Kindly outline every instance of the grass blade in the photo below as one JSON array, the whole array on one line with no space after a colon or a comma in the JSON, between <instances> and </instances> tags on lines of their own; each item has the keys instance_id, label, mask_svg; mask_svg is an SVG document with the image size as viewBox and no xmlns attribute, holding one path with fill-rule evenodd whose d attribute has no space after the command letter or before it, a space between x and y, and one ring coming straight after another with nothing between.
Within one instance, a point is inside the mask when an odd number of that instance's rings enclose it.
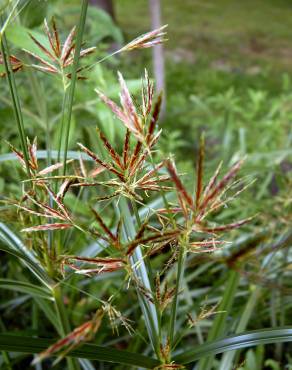
<instances>
[{"instance_id":1,"label":"grass blade","mask_svg":"<svg viewBox=\"0 0 292 370\"><path fill-rule=\"evenodd\" d=\"M0 288L2 289L6 289L15 291L43 298L52 300L52 295L50 291L49 290L42 287L37 286L27 282L8 279L2 278L0 278Z\"/></svg>"},{"instance_id":2,"label":"grass blade","mask_svg":"<svg viewBox=\"0 0 292 370\"><path fill-rule=\"evenodd\" d=\"M211 329L208 336L208 342L210 342L221 336L223 334L225 327L226 319L232 307L233 302L237 288L240 277L238 272L231 270L228 279L221 302L218 307L218 311L224 311L217 314ZM213 356L208 357L203 357L199 364L198 370L207 370L211 369L213 361Z\"/></svg>"},{"instance_id":3,"label":"grass blade","mask_svg":"<svg viewBox=\"0 0 292 370\"><path fill-rule=\"evenodd\" d=\"M46 272L42 269L32 253L27 250L19 238L4 224L0 222L0 239L2 242L0 245L0 250L6 252L15 256L30 269L43 285L47 286L50 289L53 283L52 279L48 276Z\"/></svg>"},{"instance_id":4,"label":"grass blade","mask_svg":"<svg viewBox=\"0 0 292 370\"><path fill-rule=\"evenodd\" d=\"M126 351L118 350L114 348L98 346L93 344L86 344L81 347L70 352L70 357L85 358L91 360L96 360L105 362L125 364L126 365L151 369L161 364L158 360L139 354ZM7 333L9 334L0 334L0 350L3 350L13 352L30 353L28 354L38 353L42 351L57 340L51 340L39 338L19 336Z\"/></svg>"},{"instance_id":5,"label":"grass blade","mask_svg":"<svg viewBox=\"0 0 292 370\"><path fill-rule=\"evenodd\" d=\"M197 360L201 358L208 358L209 356L213 356L217 354L226 352L231 350L235 350L253 346L267 344L285 342L292 342L292 327L282 327L275 329L265 329L243 333L244 334L229 336L223 339L218 340L200 345L193 349L174 356L172 360L176 362L176 363L187 364Z\"/></svg>"}]
</instances>

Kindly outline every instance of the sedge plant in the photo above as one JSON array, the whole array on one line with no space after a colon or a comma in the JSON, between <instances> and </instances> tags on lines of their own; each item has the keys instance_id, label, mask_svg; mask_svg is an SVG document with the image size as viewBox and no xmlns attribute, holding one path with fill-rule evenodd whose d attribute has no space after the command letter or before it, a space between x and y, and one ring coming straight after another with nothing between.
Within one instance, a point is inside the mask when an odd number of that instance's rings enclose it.
<instances>
[{"instance_id":1,"label":"sedge plant","mask_svg":"<svg viewBox=\"0 0 292 370\"><path fill-rule=\"evenodd\" d=\"M96 138L102 148L97 154L79 142L78 147L93 161L93 168L87 169L81 156L78 166L71 162L73 173L64 175L53 175L64 163L57 163L40 170L36 156L36 142L28 143L30 179L24 181L24 192L21 201L11 201L30 225L20 230L29 238L37 233L33 247L41 264L51 278L57 281L73 274L83 275L89 278L102 274L121 271L123 276L120 289L127 291L132 284L137 293L137 298L142 310L152 348L161 364L157 368L182 368L183 365L172 362L172 353L178 344L175 338L177 316L185 258L189 254L213 253L225 244L221 234L246 224L250 219L238 220L231 224L218 225L208 221L212 213L216 212L237 194L230 195L234 187L239 192L243 190L240 180L234 181L243 161L236 162L220 180L220 164L213 177L204 185L203 177L204 159L204 139L202 139L197 164L197 178L194 195L186 189L171 157L155 164L155 151L161 131L157 126L161 102L161 94L155 100L153 85L146 71L141 92L142 100L140 107L135 105L123 77L119 72L121 106L117 104L97 90L97 94L116 116L125 129L125 137L121 152L115 149L102 132L97 128ZM119 323L131 334L135 331L133 324L114 305L115 298L111 296L107 301L100 300L100 304L91 319L63 337L39 355L34 361L44 360L48 356L58 355L58 361L80 344L94 337L103 320L109 319L114 331ZM52 250L47 250L46 233L74 229L90 238L96 239L102 246L102 252L95 257L74 255L60 246ZM87 187L93 196L89 203L93 219L79 220L65 203L68 192ZM147 207L147 199L156 193L163 199L163 207L156 209L150 208L143 219L139 214L141 207ZM162 266L152 267L153 259L167 250L168 257ZM116 215L116 226L110 229L103 216L107 212ZM167 282L166 273L173 266L177 267L174 281ZM24 153L13 147L15 153L24 167ZM168 194L176 192L176 198L171 203L167 200ZM65 239L60 238L56 241L60 243Z\"/></svg>"},{"instance_id":2,"label":"sedge plant","mask_svg":"<svg viewBox=\"0 0 292 370\"><path fill-rule=\"evenodd\" d=\"M59 337L54 342L30 337L26 348L15 336L0 336L0 348L5 351L36 353L33 362L36 366L51 357L56 357L55 364L66 357L68 369L78 369L81 364L85 369L88 364L71 358L83 358L155 369L182 369L185 365L202 357L207 358L199 364L202 369L212 368L212 355L228 349L241 348L254 343L291 340L292 331L276 329L251 334L247 337L238 335L226 342L215 340L223 333L223 318L230 307L238 282L237 272L231 271L228 287L220 304L203 308L195 318L188 311L182 319L180 308L184 300L185 269L188 256L209 255L223 248L227 241L222 237L249 222L252 218L236 219L230 223L217 223L214 216L245 189L247 185L237 176L244 160L237 161L222 177L220 162L211 179L204 179L205 140L202 135L196 163L196 179L191 191L185 183L188 176L178 173L173 155L162 159L157 154L161 132L158 122L163 95L155 96L153 84L146 69L142 82L140 99L134 99L122 74L118 72L120 91L120 105L96 88L96 95L111 111L125 132L122 145L110 142L103 131L97 126L95 139L98 151L82 143L76 143L80 151L78 160L68 159L68 140L71 128L71 119L76 80L86 78L86 73L93 65L79 65L80 59L93 52L94 48L81 49L88 2L83 0L76 36L74 28L62 44L54 20L50 31L48 23L44 23L49 49L33 36L32 40L40 50L40 55L29 53L37 63L29 67L58 78L63 85L63 101L60 126L60 140L56 162L43 167L38 158L37 139L27 139L14 74L28 67L17 57L10 54L4 32L1 36L1 61L6 69L2 76L7 78L19 131L21 148L10 145L26 174L22 182L22 197L18 199L7 199L6 203L13 209L23 225L20 230L23 242L21 250L13 249L11 235L5 226L1 228L1 237L10 245L5 250L19 258L33 273L41 287L27 281L15 285L16 290L30 292L57 331ZM95 285L96 278L105 281L106 290L99 296L95 295L89 316L81 325L72 328L72 320L66 307L65 287L88 297L93 296L86 288L87 280ZM84 343L96 339L108 324L112 330L110 337L117 337L122 330L124 337L151 343L143 354ZM198 345L196 349L187 351L178 350L183 336L179 331L181 322L185 324L184 333L199 325L200 321L215 316L215 322L210 334L211 346ZM113 54L152 46L164 41L164 26L137 38ZM94 241L99 249L92 255L74 245L79 235L82 240ZM80 214L75 206L68 201L71 193L83 200L87 209L86 216ZM120 295L128 297L134 309L123 312L124 306L121 302ZM139 311L139 324L135 323L133 310ZM147 333L148 339L144 338L140 331ZM5 352L5 359L9 364L9 355ZM54 310L45 301L53 302ZM104 58L93 64L102 62Z\"/></svg>"}]
</instances>

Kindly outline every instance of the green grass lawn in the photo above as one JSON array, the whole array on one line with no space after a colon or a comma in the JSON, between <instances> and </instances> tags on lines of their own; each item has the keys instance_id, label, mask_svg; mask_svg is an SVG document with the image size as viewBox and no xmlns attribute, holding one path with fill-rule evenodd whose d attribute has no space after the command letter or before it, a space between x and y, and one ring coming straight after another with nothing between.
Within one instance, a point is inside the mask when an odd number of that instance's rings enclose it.
<instances>
[{"instance_id":1,"label":"green grass lawn","mask_svg":"<svg viewBox=\"0 0 292 370\"><path fill-rule=\"evenodd\" d=\"M170 94L181 90L187 94L194 93L212 93L224 90L232 85L241 89L250 87L268 90L272 93L278 93L282 83L281 76L286 73L290 74L292 70L292 3L287 0L247 0L243 1L217 0L197 1L193 0L177 1L162 1L162 12L163 24L168 24L168 41L165 47L167 59L167 87ZM116 2L117 21L129 39L150 28L148 1L144 0L125 0Z\"/></svg>"},{"instance_id":2,"label":"green grass lawn","mask_svg":"<svg viewBox=\"0 0 292 370\"><path fill-rule=\"evenodd\" d=\"M229 63L241 66L252 65L259 63L267 64L284 71L291 69L290 62L292 51L291 43L292 37L292 2L287 0L247 0L243 1L219 0L196 1L196 0L173 1L163 0L162 5L162 13L163 23L169 24L168 35L169 41L165 49L172 52L171 58L175 61L181 60L193 63L202 55L209 56L210 60L217 61L217 65L226 63L226 70ZM117 18L119 23L129 37L133 36L149 28L149 22L148 1L144 0L123 0L116 2Z\"/></svg>"}]
</instances>

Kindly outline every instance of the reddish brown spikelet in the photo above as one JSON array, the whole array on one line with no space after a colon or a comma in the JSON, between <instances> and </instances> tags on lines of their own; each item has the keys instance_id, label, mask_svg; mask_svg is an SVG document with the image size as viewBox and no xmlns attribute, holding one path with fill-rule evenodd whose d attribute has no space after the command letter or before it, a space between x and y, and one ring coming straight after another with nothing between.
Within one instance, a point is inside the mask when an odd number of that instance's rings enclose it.
<instances>
[{"instance_id":1,"label":"reddish brown spikelet","mask_svg":"<svg viewBox=\"0 0 292 370\"><path fill-rule=\"evenodd\" d=\"M141 133L142 129L139 118L137 114L136 109L128 89L124 79L121 73L119 72L118 71L118 76L121 89L121 90L120 96L121 104L124 110L124 112L133 126L135 132L137 133Z\"/></svg>"},{"instance_id":2,"label":"reddish brown spikelet","mask_svg":"<svg viewBox=\"0 0 292 370\"><path fill-rule=\"evenodd\" d=\"M72 227L72 224L59 223L56 223L52 224L46 224L35 226L28 228L23 229L20 231L25 232L44 231L51 230L59 230L66 229Z\"/></svg>"},{"instance_id":3,"label":"reddish brown spikelet","mask_svg":"<svg viewBox=\"0 0 292 370\"><path fill-rule=\"evenodd\" d=\"M73 27L70 32L65 41L63 46L61 56L61 60L65 63L70 55L74 47L73 42L75 35L75 33L76 27Z\"/></svg>"},{"instance_id":4,"label":"reddish brown spikelet","mask_svg":"<svg viewBox=\"0 0 292 370\"><path fill-rule=\"evenodd\" d=\"M67 217L56 210L41 202L37 201L37 200L30 197L28 198L33 201L33 203L37 205L38 207L42 209L44 213L42 214L40 214L44 217L48 217L55 218L63 220L67 220Z\"/></svg>"},{"instance_id":5,"label":"reddish brown spikelet","mask_svg":"<svg viewBox=\"0 0 292 370\"><path fill-rule=\"evenodd\" d=\"M45 67L40 66L36 65L33 66L40 69L42 68L47 71L54 73L57 73L58 71L58 70L55 66L44 59L38 55L29 50L23 49L26 53L30 55L37 60L42 63Z\"/></svg>"},{"instance_id":6,"label":"reddish brown spikelet","mask_svg":"<svg viewBox=\"0 0 292 370\"><path fill-rule=\"evenodd\" d=\"M142 237L147 227L147 223L148 223L147 221L142 224L137 233L134 240L129 244L126 254L129 256L131 256L136 248L140 243L142 239Z\"/></svg>"},{"instance_id":7,"label":"reddish brown spikelet","mask_svg":"<svg viewBox=\"0 0 292 370\"><path fill-rule=\"evenodd\" d=\"M100 166L96 168L89 172L88 176L91 177L95 177L104 171L106 169L102 166Z\"/></svg>"},{"instance_id":8,"label":"reddish brown spikelet","mask_svg":"<svg viewBox=\"0 0 292 370\"><path fill-rule=\"evenodd\" d=\"M28 207L17 204L15 204L13 205L20 209L25 211L34 215L46 217L52 217L52 215L42 214L44 213L38 212Z\"/></svg>"},{"instance_id":9,"label":"reddish brown spikelet","mask_svg":"<svg viewBox=\"0 0 292 370\"><path fill-rule=\"evenodd\" d=\"M118 118L123 122L124 122L126 126L130 129L130 127L128 127L128 121L127 117L123 111L119 108L119 106L105 95L98 90L96 88L95 91L103 102L108 106L117 117Z\"/></svg>"},{"instance_id":10,"label":"reddish brown spikelet","mask_svg":"<svg viewBox=\"0 0 292 370\"><path fill-rule=\"evenodd\" d=\"M147 70L145 68L145 76L143 85L142 90L142 100L143 114L145 118L150 112L152 107L152 104L154 89L153 83L150 82Z\"/></svg>"},{"instance_id":11,"label":"reddish brown spikelet","mask_svg":"<svg viewBox=\"0 0 292 370\"><path fill-rule=\"evenodd\" d=\"M36 152L37 152L37 140L35 137L32 144L27 139L27 143L30 159L30 165L32 169L37 170L38 168L38 164Z\"/></svg>"},{"instance_id":12,"label":"reddish brown spikelet","mask_svg":"<svg viewBox=\"0 0 292 370\"><path fill-rule=\"evenodd\" d=\"M178 207L173 207L169 208L162 208L157 210L157 213L165 214L170 213L177 213L182 212L182 208Z\"/></svg>"},{"instance_id":13,"label":"reddish brown spikelet","mask_svg":"<svg viewBox=\"0 0 292 370\"><path fill-rule=\"evenodd\" d=\"M12 151L13 151L20 163L23 168L26 168L26 164L24 160L24 156L22 152L17 149L11 144L8 141L7 143L10 147Z\"/></svg>"},{"instance_id":14,"label":"reddish brown spikelet","mask_svg":"<svg viewBox=\"0 0 292 370\"><path fill-rule=\"evenodd\" d=\"M80 55L81 58L88 55L92 54L96 49L96 47L91 47L81 50Z\"/></svg>"},{"instance_id":15,"label":"reddish brown spikelet","mask_svg":"<svg viewBox=\"0 0 292 370\"><path fill-rule=\"evenodd\" d=\"M204 142L204 138L202 135L201 139L199 153L197 165L197 177L196 196L196 209L200 208L199 207L200 202L202 193L203 185L203 169L205 145Z\"/></svg>"},{"instance_id":16,"label":"reddish brown spikelet","mask_svg":"<svg viewBox=\"0 0 292 370\"><path fill-rule=\"evenodd\" d=\"M57 57L59 57L61 53L61 51L59 35L56 24L54 17L52 20L52 25L54 37L54 48L53 48Z\"/></svg>"},{"instance_id":17,"label":"reddish brown spikelet","mask_svg":"<svg viewBox=\"0 0 292 370\"><path fill-rule=\"evenodd\" d=\"M77 143L78 146L98 164L109 170L111 172L118 176L122 181L124 181L124 177L122 173L118 171L114 168L105 162L98 158L98 156L91 151L82 144L81 143Z\"/></svg>"},{"instance_id":18,"label":"reddish brown spikelet","mask_svg":"<svg viewBox=\"0 0 292 370\"><path fill-rule=\"evenodd\" d=\"M71 30L63 46L61 46L59 35L54 18L52 21L52 31L50 31L49 27L46 20L44 22L45 33L50 44L50 48L48 49L39 41L32 35L30 36L34 42L38 47L50 60L50 62L44 59L40 56L32 52L25 50L25 51L41 63L41 65L33 65L33 67L41 71L45 72L56 73L60 73L63 77L64 75L68 78L71 78L71 73L65 73L64 69L72 64L74 59L74 54L76 46L74 43L75 31L75 27ZM80 53L80 58L81 58L91 53L97 48L92 47L82 50ZM77 73L81 72L85 68L81 67L77 69ZM81 76L78 73L77 78L80 79L85 79L85 77Z\"/></svg>"},{"instance_id":19,"label":"reddish brown spikelet","mask_svg":"<svg viewBox=\"0 0 292 370\"><path fill-rule=\"evenodd\" d=\"M49 41L50 45L52 50L56 53L56 51L53 38L52 37L51 32L50 32L48 24L46 18L44 21L44 26L45 32Z\"/></svg>"},{"instance_id":20,"label":"reddish brown spikelet","mask_svg":"<svg viewBox=\"0 0 292 370\"><path fill-rule=\"evenodd\" d=\"M72 331L72 332L52 345L44 351L39 354L35 359L32 364L35 364L45 359L58 353L60 353L60 355L55 363L62 359L69 351L77 347L81 343L92 339L99 328L101 324L102 319L104 315L104 311L100 308L95 314L92 320L86 322Z\"/></svg>"},{"instance_id":21,"label":"reddish brown spikelet","mask_svg":"<svg viewBox=\"0 0 292 370\"><path fill-rule=\"evenodd\" d=\"M197 242L193 242L189 243L189 247L190 247L189 251L192 253L210 253L215 251L219 249L219 247L225 244L225 241L215 240L204 240L206 241Z\"/></svg>"},{"instance_id":22,"label":"reddish brown spikelet","mask_svg":"<svg viewBox=\"0 0 292 370\"><path fill-rule=\"evenodd\" d=\"M114 242L115 243L117 242L117 238L105 224L102 219L100 215L99 215L97 211L92 208L92 211L97 221L105 233L109 236L110 240Z\"/></svg>"},{"instance_id":23,"label":"reddish brown spikelet","mask_svg":"<svg viewBox=\"0 0 292 370\"><path fill-rule=\"evenodd\" d=\"M23 196L23 201L28 199L42 210L43 213L38 213L38 215L45 217L50 217L59 219L63 220L67 220L67 216L66 215L42 202L38 201L35 197L36 196L32 196L28 193L25 193L24 198ZM14 205L21 209L28 210L28 208L18 204ZM46 187L45 183L40 184Z\"/></svg>"},{"instance_id":24,"label":"reddish brown spikelet","mask_svg":"<svg viewBox=\"0 0 292 370\"><path fill-rule=\"evenodd\" d=\"M64 67L66 67L72 64L74 60L75 45L72 45L68 52L69 52L69 55L72 54L72 56L67 58L65 56ZM91 47L80 51L80 58L84 57L94 52L96 48L97 47Z\"/></svg>"},{"instance_id":25,"label":"reddish brown spikelet","mask_svg":"<svg viewBox=\"0 0 292 370\"><path fill-rule=\"evenodd\" d=\"M147 180L151 179L154 175L160 169L164 166L164 162L161 162L158 164L151 170L147 173L141 178L140 178L138 182L140 184L144 184L149 182ZM166 180L170 179L168 178L168 176Z\"/></svg>"},{"instance_id":26,"label":"reddish brown spikelet","mask_svg":"<svg viewBox=\"0 0 292 370\"><path fill-rule=\"evenodd\" d=\"M139 157L139 154L142 148L142 143L139 141L138 141L134 149L134 151L131 157L131 160L129 165L129 169L132 169Z\"/></svg>"},{"instance_id":27,"label":"reddish brown spikelet","mask_svg":"<svg viewBox=\"0 0 292 370\"><path fill-rule=\"evenodd\" d=\"M109 258L111 257L103 258L92 258L73 256L68 256L63 259L61 266L61 270L64 275L64 264L77 272L76 273L88 275L97 274L116 271L125 268L125 261L121 258ZM81 266L75 265L75 261L87 264L85 266Z\"/></svg>"},{"instance_id":28,"label":"reddish brown spikelet","mask_svg":"<svg viewBox=\"0 0 292 370\"><path fill-rule=\"evenodd\" d=\"M150 242L160 242L165 240L174 239L179 235L180 235L180 230L176 229L177 230L172 230L163 232L162 234L158 233L157 234L153 234L144 238L138 239L140 240L135 240L136 243L142 244L146 244Z\"/></svg>"},{"instance_id":29,"label":"reddish brown spikelet","mask_svg":"<svg viewBox=\"0 0 292 370\"><path fill-rule=\"evenodd\" d=\"M135 49L148 48L166 41L167 40L163 37L167 34L166 33L162 31L168 26L164 24L164 26L146 33L136 38L121 49L121 51L130 51Z\"/></svg>"},{"instance_id":30,"label":"reddish brown spikelet","mask_svg":"<svg viewBox=\"0 0 292 370\"><path fill-rule=\"evenodd\" d=\"M129 129L127 129L124 143L123 148L123 165L124 169L126 169L128 165L129 152L130 142L130 133Z\"/></svg>"},{"instance_id":31,"label":"reddish brown spikelet","mask_svg":"<svg viewBox=\"0 0 292 370\"><path fill-rule=\"evenodd\" d=\"M123 168L123 165L121 161L120 157L108 141L102 131L97 128L97 133L98 131L99 136L102 141L104 145L104 146L113 160L114 160L115 164L121 169Z\"/></svg>"},{"instance_id":32,"label":"reddish brown spikelet","mask_svg":"<svg viewBox=\"0 0 292 370\"><path fill-rule=\"evenodd\" d=\"M39 49L47 55L50 59L54 61L55 59L56 61L56 57L45 47L31 34L29 34L30 37L39 48Z\"/></svg>"},{"instance_id":33,"label":"reddish brown spikelet","mask_svg":"<svg viewBox=\"0 0 292 370\"><path fill-rule=\"evenodd\" d=\"M40 171L39 171L37 175L42 176L50 173L62 167L63 165L63 163L59 162L56 163L47 167ZM72 161L72 160L68 160L67 163L73 162Z\"/></svg>"},{"instance_id":34,"label":"reddish brown spikelet","mask_svg":"<svg viewBox=\"0 0 292 370\"><path fill-rule=\"evenodd\" d=\"M209 182L204 191L203 197L205 198L208 193L212 190L215 185L217 180L222 166L222 162L221 161L215 171L214 175L211 178Z\"/></svg>"},{"instance_id":35,"label":"reddish brown spikelet","mask_svg":"<svg viewBox=\"0 0 292 370\"><path fill-rule=\"evenodd\" d=\"M148 220L147 220L144 222L143 223L139 229L136 235L135 239L140 239L143 235L148 225Z\"/></svg>"},{"instance_id":36,"label":"reddish brown spikelet","mask_svg":"<svg viewBox=\"0 0 292 370\"><path fill-rule=\"evenodd\" d=\"M145 160L149 154L149 150L147 147L140 155L135 162L131 167L130 174L130 176L133 176L136 171L140 168Z\"/></svg>"},{"instance_id":37,"label":"reddish brown spikelet","mask_svg":"<svg viewBox=\"0 0 292 370\"><path fill-rule=\"evenodd\" d=\"M12 55L10 55L9 58L10 63L12 71L12 72L16 72L22 69L23 68L23 64L16 56ZM3 57L1 53L0 54L0 65L3 65L4 63ZM1 74L0 72L0 77L4 77L6 76L6 72L2 72Z\"/></svg>"},{"instance_id":38,"label":"reddish brown spikelet","mask_svg":"<svg viewBox=\"0 0 292 370\"><path fill-rule=\"evenodd\" d=\"M192 208L193 208L193 201L191 197L186 190L178 176L175 168L173 164L169 159L166 163L167 168L170 175L175 184L178 194L180 194L184 201Z\"/></svg>"},{"instance_id":39,"label":"reddish brown spikelet","mask_svg":"<svg viewBox=\"0 0 292 370\"><path fill-rule=\"evenodd\" d=\"M224 225L211 228L203 227L202 230L203 231L211 233L222 232L232 230L240 227L245 224L249 222L253 219L253 217L249 217L249 218L244 219L236 222Z\"/></svg>"},{"instance_id":40,"label":"reddish brown spikelet","mask_svg":"<svg viewBox=\"0 0 292 370\"><path fill-rule=\"evenodd\" d=\"M154 106L154 108L152 116L150 120L150 122L147 135L146 138L146 143L149 144L151 140L152 136L154 132L155 127L158 120L162 102L162 93L160 93Z\"/></svg>"},{"instance_id":41,"label":"reddish brown spikelet","mask_svg":"<svg viewBox=\"0 0 292 370\"><path fill-rule=\"evenodd\" d=\"M142 148L142 143L141 146L138 146L139 142L137 144L135 151L136 153L136 148L138 152L136 156L135 152L132 156L132 159L130 165L130 176L132 176L138 168L140 168L145 160L149 155L149 152L152 147L153 146L154 146L158 139L161 131L161 129L154 137L149 144L139 156L138 154Z\"/></svg>"},{"instance_id":42,"label":"reddish brown spikelet","mask_svg":"<svg viewBox=\"0 0 292 370\"><path fill-rule=\"evenodd\" d=\"M203 200L200 208L203 209L208 205L210 201L214 199L214 197L215 197L220 194L220 193L228 183L231 179L233 179L239 170L242 165L243 161L244 160L241 160L234 164L229 171L217 185L213 187L213 191L212 189L208 194L206 194Z\"/></svg>"},{"instance_id":43,"label":"reddish brown spikelet","mask_svg":"<svg viewBox=\"0 0 292 370\"><path fill-rule=\"evenodd\" d=\"M71 179L66 179L61 185L61 186L58 192L56 197L59 201L63 201L63 199L65 195L68 191L70 187L70 185L75 181Z\"/></svg>"},{"instance_id":44,"label":"reddish brown spikelet","mask_svg":"<svg viewBox=\"0 0 292 370\"><path fill-rule=\"evenodd\" d=\"M20 64L21 62L16 56L12 55L9 56L10 62L13 66L14 65ZM0 64L2 65L4 62L2 54L0 52Z\"/></svg>"},{"instance_id":45,"label":"reddish brown spikelet","mask_svg":"<svg viewBox=\"0 0 292 370\"><path fill-rule=\"evenodd\" d=\"M55 202L60 210L62 211L62 213L67 220L71 221L71 219L66 207L65 206L62 202L52 190L49 186L45 185L47 186L45 186L48 192Z\"/></svg>"}]
</instances>

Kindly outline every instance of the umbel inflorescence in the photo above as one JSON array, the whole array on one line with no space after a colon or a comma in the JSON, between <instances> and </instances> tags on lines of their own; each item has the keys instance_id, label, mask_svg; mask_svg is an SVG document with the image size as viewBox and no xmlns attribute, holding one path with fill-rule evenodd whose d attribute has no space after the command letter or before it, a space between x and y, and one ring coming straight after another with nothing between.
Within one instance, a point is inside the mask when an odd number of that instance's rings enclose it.
<instances>
[{"instance_id":1,"label":"umbel inflorescence","mask_svg":"<svg viewBox=\"0 0 292 370\"><path fill-rule=\"evenodd\" d=\"M112 112L124 130L124 139L121 148L112 143L98 127L96 136L100 149L98 153L82 143L77 143L81 153L79 163L69 160L71 173L58 174L64 163L58 162L41 169L37 157L37 141L27 141L27 155L13 146L10 146L29 176L23 183L24 194L19 201L11 201L21 214L27 225L21 230L28 238L36 234L32 247L40 262L57 283L75 274L83 275L89 279L104 273L121 272L124 278L121 284L125 291L131 284L135 289L140 300L148 302L155 308L159 324L163 315L170 318L170 329L160 328L153 343L153 349L165 369L182 367L171 362L171 354L178 296L181 292L179 284L185 258L188 254L211 253L223 247L225 243L220 234L243 226L251 218L220 225L209 221L213 213L217 212L244 189L242 182L236 178L243 161L236 162L224 176L220 177L221 163L209 181L204 182L204 139L201 140L197 161L196 180L192 194L185 185L172 157L157 161L161 130L158 126L162 95L155 97L153 84L146 70L142 83L140 104L135 102L121 73L117 73L120 86L120 104L116 103L100 91L96 90L98 97ZM113 306L113 297L106 300L99 299L99 304L93 317L75 329L39 355L35 362L56 354L60 359L82 342L92 340L107 316L115 333L119 323L131 334L136 327ZM74 60L74 28L62 46L55 23L51 32L45 21L45 29L50 48L45 48L33 37L34 42L52 61L47 61L36 55L31 55L41 64L33 66L44 72L64 75L70 79L66 69ZM89 239L93 239L102 245L102 251L96 256L77 255L48 243L47 233L73 231L82 233ZM66 202L66 196L81 189L89 191L88 209L92 216L81 220ZM162 28L139 37L117 52L152 46L163 41L164 33ZM165 271L176 263L179 265L176 286L168 286ZM162 253L167 253L167 261L153 271L151 266L152 260ZM139 274L142 265L149 272L150 282L147 286ZM115 227L109 226L103 214L107 211L116 217ZM20 60L10 57L15 72L22 68ZM149 201L155 197L160 200L160 206L155 208L148 206ZM85 165L84 156L91 159L94 168ZM81 57L93 52L93 47L80 52ZM128 223L133 226L135 232L129 232ZM142 216L138 211L142 209L148 209ZM58 236L59 245L64 240ZM126 207L127 213L123 213L122 207Z\"/></svg>"}]
</instances>

